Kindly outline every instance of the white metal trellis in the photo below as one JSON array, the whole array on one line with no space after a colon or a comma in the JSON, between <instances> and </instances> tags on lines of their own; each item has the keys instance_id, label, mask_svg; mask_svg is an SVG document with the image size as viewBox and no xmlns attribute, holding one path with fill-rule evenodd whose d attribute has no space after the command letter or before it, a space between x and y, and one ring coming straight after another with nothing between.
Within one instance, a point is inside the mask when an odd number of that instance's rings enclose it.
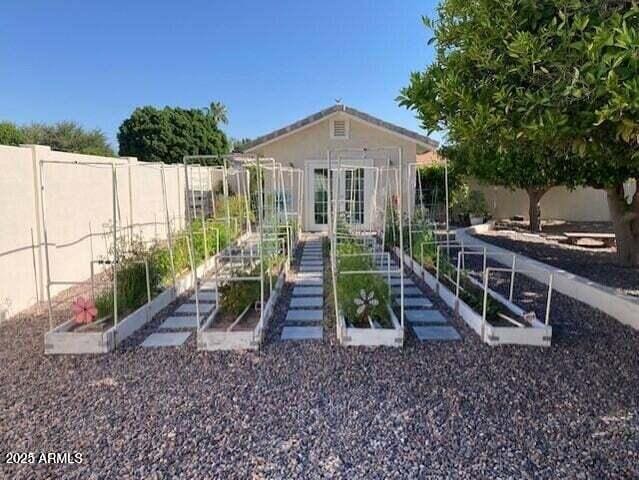
<instances>
[{"instance_id":1,"label":"white metal trellis","mask_svg":"<svg viewBox=\"0 0 639 480\"><path fill-rule=\"evenodd\" d=\"M403 252L403 198L404 194L402 186L403 163L401 147L377 147L372 149L364 148L346 148L333 151L327 150L328 176L328 223L331 248L330 260L337 333L338 338L342 341L346 340L345 325L341 325L340 314L340 308L338 303L337 278L339 268L337 257L338 240L337 229L337 223L340 216L342 207L346 208L347 198L342 202L340 197L341 179L342 172L371 169L374 175L374 202L372 210L371 219L377 214L377 198L379 194L380 182L384 183L384 208L382 225L380 226L371 221L371 227L376 229L375 236L382 234L381 244L383 249L386 224L387 197L392 194L388 187L395 180L397 199L399 230L399 246ZM353 165L349 163L348 157L358 153L362 158L371 157L375 153L383 153L382 161L386 161L386 167ZM390 273L399 273L400 283L399 307L400 313L399 326L401 330L401 339L403 343L404 317L404 273L401 265L396 272L390 270L390 260L387 264L387 273L390 278ZM391 154L397 154L397 168L391 168ZM340 271L340 274L354 274L358 272ZM351 190L353 187L354 175L351 175ZM381 274L378 270L368 272L359 272ZM334 182L336 191L332 193ZM383 252L378 254L383 256Z\"/></svg>"}]
</instances>

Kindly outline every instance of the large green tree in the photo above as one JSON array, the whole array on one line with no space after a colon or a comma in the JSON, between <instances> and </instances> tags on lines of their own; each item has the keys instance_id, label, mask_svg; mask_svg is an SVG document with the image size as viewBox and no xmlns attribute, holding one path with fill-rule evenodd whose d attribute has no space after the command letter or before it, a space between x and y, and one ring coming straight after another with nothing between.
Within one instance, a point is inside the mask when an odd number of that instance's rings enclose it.
<instances>
[{"instance_id":1,"label":"large green tree","mask_svg":"<svg viewBox=\"0 0 639 480\"><path fill-rule=\"evenodd\" d=\"M22 143L44 145L50 146L53 150L91 155L110 156L115 156L114 152L108 142L106 135L100 129L86 130L77 123L72 121L63 121L52 124L35 123L21 127Z\"/></svg>"},{"instance_id":2,"label":"large green tree","mask_svg":"<svg viewBox=\"0 0 639 480\"><path fill-rule=\"evenodd\" d=\"M426 129L446 129L453 146L468 155L467 160L476 171L484 171L485 177L502 178L501 184L525 188L538 186L540 190L558 184L570 186L587 185L606 189L617 240L619 259L626 264L639 265L639 194L625 200L622 185L627 179L639 176L638 146L639 132L639 38L638 34L639 10L635 2L618 0L442 0L436 21L425 20L427 26L433 29L437 52L435 61L424 72L412 74L410 85L402 91L401 103L415 109Z\"/></svg>"},{"instance_id":3,"label":"large green tree","mask_svg":"<svg viewBox=\"0 0 639 480\"><path fill-rule=\"evenodd\" d=\"M529 223L531 232L541 231L541 199L551 188L562 184L562 180L569 177L574 166L575 156L569 152L553 148L545 150L538 145L527 145L522 142L507 149L500 149L490 138L482 142L453 144L442 148L442 154L448 158L458 171L488 184L502 186L508 188L518 188L526 191L529 201Z\"/></svg>"},{"instance_id":4,"label":"large green tree","mask_svg":"<svg viewBox=\"0 0 639 480\"><path fill-rule=\"evenodd\" d=\"M118 136L120 156L134 156L143 161L160 161L168 163L175 163L182 162L185 155L221 155L227 153L229 149L229 142L225 134L218 127L217 121L221 120L210 113L208 109L187 109L166 107L162 109L158 109L152 106L138 108L120 125Z\"/></svg>"}]
</instances>

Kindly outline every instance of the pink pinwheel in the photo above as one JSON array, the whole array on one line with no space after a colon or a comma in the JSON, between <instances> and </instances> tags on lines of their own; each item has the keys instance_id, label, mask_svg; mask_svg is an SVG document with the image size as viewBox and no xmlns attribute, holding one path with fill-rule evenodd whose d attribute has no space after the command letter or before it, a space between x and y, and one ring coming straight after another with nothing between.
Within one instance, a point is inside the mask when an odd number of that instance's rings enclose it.
<instances>
[{"instance_id":1,"label":"pink pinwheel","mask_svg":"<svg viewBox=\"0 0 639 480\"><path fill-rule=\"evenodd\" d=\"M74 314L74 319L75 323L80 324L87 324L94 320L97 315L98 311L94 303L91 301L82 297L78 297L73 303L72 306L72 310Z\"/></svg>"}]
</instances>

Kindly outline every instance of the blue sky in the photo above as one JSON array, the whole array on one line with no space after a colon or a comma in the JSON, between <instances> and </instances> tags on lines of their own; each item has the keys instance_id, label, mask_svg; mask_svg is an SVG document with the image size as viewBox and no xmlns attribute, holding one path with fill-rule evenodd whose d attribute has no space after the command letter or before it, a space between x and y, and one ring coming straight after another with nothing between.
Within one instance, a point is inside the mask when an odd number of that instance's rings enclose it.
<instances>
[{"instance_id":1,"label":"blue sky","mask_svg":"<svg viewBox=\"0 0 639 480\"><path fill-rule=\"evenodd\" d=\"M2 0L0 7L0 119L17 122L75 120L88 128L101 128L115 145L118 126L138 105L204 107L216 99L228 106L230 121L224 130L233 137L256 137L333 104L335 98L342 98L344 103L419 132L419 124L412 113L397 106L395 99L401 87L406 85L411 71L422 69L432 61L433 49L427 45L428 34L421 22L421 15L433 15L437 2L410 0L273 1L47 0Z\"/></svg>"}]
</instances>

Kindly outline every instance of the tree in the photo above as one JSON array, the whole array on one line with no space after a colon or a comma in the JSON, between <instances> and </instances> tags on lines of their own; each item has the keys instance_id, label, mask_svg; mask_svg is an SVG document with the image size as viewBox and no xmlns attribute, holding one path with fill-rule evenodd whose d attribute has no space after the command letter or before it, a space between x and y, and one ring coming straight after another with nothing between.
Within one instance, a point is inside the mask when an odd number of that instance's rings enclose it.
<instances>
[{"instance_id":1,"label":"tree","mask_svg":"<svg viewBox=\"0 0 639 480\"><path fill-rule=\"evenodd\" d=\"M211 102L209 107L205 109L206 113L212 118L217 125L222 124L228 124L228 111L225 105L219 101Z\"/></svg>"},{"instance_id":2,"label":"tree","mask_svg":"<svg viewBox=\"0 0 639 480\"><path fill-rule=\"evenodd\" d=\"M24 143L24 136L19 128L14 124L10 122L0 122L0 145L9 145L16 146Z\"/></svg>"},{"instance_id":3,"label":"tree","mask_svg":"<svg viewBox=\"0 0 639 480\"><path fill-rule=\"evenodd\" d=\"M556 0L443 0L437 21L425 20L426 26L432 28L437 46L436 61L421 73L415 73L399 98L400 103L414 109L427 129L446 128L454 147L470 155L468 161L477 172L483 170L489 179L503 178L503 184L522 187L524 182L542 192L544 188L560 184L572 187L587 185L606 189L617 240L619 259L626 264L639 265L639 199L636 195L625 204L621 194L623 181L639 175L638 149L639 129L639 37L638 33L639 7L632 1L614 0L598 1Z\"/></svg>"},{"instance_id":4,"label":"tree","mask_svg":"<svg viewBox=\"0 0 639 480\"><path fill-rule=\"evenodd\" d=\"M46 145L57 151L104 156L114 156L114 152L108 142L106 135L100 129L86 130L77 123L72 121L64 121L53 124L33 123L29 125L21 127L23 139L23 143L30 144Z\"/></svg>"},{"instance_id":5,"label":"tree","mask_svg":"<svg viewBox=\"0 0 639 480\"><path fill-rule=\"evenodd\" d=\"M172 163L182 162L185 155L222 155L228 153L229 143L226 136L218 127L213 117L200 109L187 109L166 107L161 110L151 106L145 106L135 110L129 118L123 121L119 128L118 138L120 155L127 156L136 156L139 160Z\"/></svg>"},{"instance_id":6,"label":"tree","mask_svg":"<svg viewBox=\"0 0 639 480\"><path fill-rule=\"evenodd\" d=\"M243 153L247 145L250 144L252 140L250 138L244 137L246 138L236 139L235 138L231 140L233 153Z\"/></svg>"}]
</instances>

